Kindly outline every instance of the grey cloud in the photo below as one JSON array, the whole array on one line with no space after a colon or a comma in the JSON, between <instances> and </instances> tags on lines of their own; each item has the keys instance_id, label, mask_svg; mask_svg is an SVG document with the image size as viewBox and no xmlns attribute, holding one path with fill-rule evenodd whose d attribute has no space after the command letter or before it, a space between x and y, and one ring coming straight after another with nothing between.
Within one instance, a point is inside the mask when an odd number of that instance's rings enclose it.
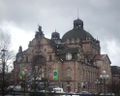
<instances>
[{"instance_id":1,"label":"grey cloud","mask_svg":"<svg viewBox=\"0 0 120 96\"><path fill-rule=\"evenodd\" d=\"M50 37L51 32L52 32L56 29L62 35L66 32L72 28L72 26L73 20L77 18L77 10L79 7L79 16L84 22L84 26L85 30L91 33L96 38L98 37L101 41L102 42L104 43L104 41L113 39L117 41L115 42L120 42L120 21L120 14L119 10L120 8L119 3L120 5L120 0L0 0L0 23L3 21L11 21L15 22L16 25L26 30L37 30L36 28L37 24L39 24L43 26L43 30L45 34L46 36L46 34ZM120 46L120 44L117 45Z\"/></svg>"}]
</instances>

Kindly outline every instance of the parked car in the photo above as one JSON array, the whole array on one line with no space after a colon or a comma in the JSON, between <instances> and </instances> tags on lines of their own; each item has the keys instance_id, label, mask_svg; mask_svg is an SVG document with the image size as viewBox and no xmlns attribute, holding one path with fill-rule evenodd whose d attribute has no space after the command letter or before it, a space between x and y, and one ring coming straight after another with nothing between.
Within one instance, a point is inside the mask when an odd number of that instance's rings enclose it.
<instances>
[{"instance_id":1,"label":"parked car","mask_svg":"<svg viewBox=\"0 0 120 96\"><path fill-rule=\"evenodd\" d=\"M14 87L14 85L10 85L9 87L8 85L7 91L13 91Z\"/></svg>"},{"instance_id":2,"label":"parked car","mask_svg":"<svg viewBox=\"0 0 120 96\"><path fill-rule=\"evenodd\" d=\"M21 85L16 85L13 90L16 91L21 91L22 87L21 89Z\"/></svg>"},{"instance_id":3,"label":"parked car","mask_svg":"<svg viewBox=\"0 0 120 96\"><path fill-rule=\"evenodd\" d=\"M65 93L63 90L63 88L57 87L58 88L53 88L53 92L58 93Z\"/></svg>"},{"instance_id":4,"label":"parked car","mask_svg":"<svg viewBox=\"0 0 120 96\"><path fill-rule=\"evenodd\" d=\"M78 94L84 94L91 95L91 93L86 91L83 91Z\"/></svg>"},{"instance_id":5,"label":"parked car","mask_svg":"<svg viewBox=\"0 0 120 96\"><path fill-rule=\"evenodd\" d=\"M68 94L70 94L70 95L67 95L67 96L81 96L79 94L75 92L69 92ZM71 94L73 94L71 95Z\"/></svg>"},{"instance_id":6,"label":"parked car","mask_svg":"<svg viewBox=\"0 0 120 96\"><path fill-rule=\"evenodd\" d=\"M21 91L21 85L10 85L9 87L8 85L7 91Z\"/></svg>"},{"instance_id":7,"label":"parked car","mask_svg":"<svg viewBox=\"0 0 120 96\"><path fill-rule=\"evenodd\" d=\"M109 92L105 92L107 93L101 93L98 95L103 96L115 96L115 93Z\"/></svg>"}]
</instances>

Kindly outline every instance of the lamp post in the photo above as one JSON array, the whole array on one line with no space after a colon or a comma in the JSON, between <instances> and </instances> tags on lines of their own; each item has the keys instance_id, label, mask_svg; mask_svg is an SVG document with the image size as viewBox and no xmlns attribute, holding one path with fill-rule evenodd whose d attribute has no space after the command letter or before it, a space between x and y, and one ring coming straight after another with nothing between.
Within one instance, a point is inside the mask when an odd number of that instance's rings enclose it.
<instances>
[{"instance_id":1,"label":"lamp post","mask_svg":"<svg viewBox=\"0 0 120 96\"><path fill-rule=\"evenodd\" d=\"M120 96L120 74L119 76L119 83L118 81L119 87L119 93L118 93Z\"/></svg>"},{"instance_id":2,"label":"lamp post","mask_svg":"<svg viewBox=\"0 0 120 96\"><path fill-rule=\"evenodd\" d=\"M96 85L97 89L97 91L96 89L97 93L99 93L98 84L99 86L100 82L98 78L95 82L95 83L97 86Z\"/></svg>"},{"instance_id":3,"label":"lamp post","mask_svg":"<svg viewBox=\"0 0 120 96\"><path fill-rule=\"evenodd\" d=\"M103 80L104 88L104 94L106 91L106 79L110 78L109 77L109 75L105 72L107 71L103 70L101 76L100 74L100 78Z\"/></svg>"},{"instance_id":4,"label":"lamp post","mask_svg":"<svg viewBox=\"0 0 120 96\"><path fill-rule=\"evenodd\" d=\"M25 96L26 89L25 91L26 85L26 74L24 70L24 73L21 75L23 75L23 79L24 87L24 96Z\"/></svg>"},{"instance_id":5,"label":"lamp post","mask_svg":"<svg viewBox=\"0 0 120 96\"><path fill-rule=\"evenodd\" d=\"M2 79L3 77L2 84L2 96L4 96L4 92L5 82L4 83L5 79L4 81L5 71L5 54L6 50L4 49L0 50L2 51Z\"/></svg>"}]
</instances>

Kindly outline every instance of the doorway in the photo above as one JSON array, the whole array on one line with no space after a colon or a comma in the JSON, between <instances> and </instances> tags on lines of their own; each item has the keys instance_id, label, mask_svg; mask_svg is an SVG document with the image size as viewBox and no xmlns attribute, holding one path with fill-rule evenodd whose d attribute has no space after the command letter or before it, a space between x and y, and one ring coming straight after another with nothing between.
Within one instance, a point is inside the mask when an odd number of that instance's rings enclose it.
<instances>
[{"instance_id":1,"label":"doorway","mask_svg":"<svg viewBox=\"0 0 120 96\"><path fill-rule=\"evenodd\" d=\"M70 92L71 92L71 87L69 86L67 86L67 91Z\"/></svg>"}]
</instances>

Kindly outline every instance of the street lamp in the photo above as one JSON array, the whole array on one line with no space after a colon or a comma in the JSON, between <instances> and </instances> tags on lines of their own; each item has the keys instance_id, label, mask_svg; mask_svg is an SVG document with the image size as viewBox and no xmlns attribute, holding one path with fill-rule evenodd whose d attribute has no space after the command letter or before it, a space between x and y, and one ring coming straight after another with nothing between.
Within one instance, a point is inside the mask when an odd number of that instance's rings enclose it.
<instances>
[{"instance_id":1,"label":"street lamp","mask_svg":"<svg viewBox=\"0 0 120 96\"><path fill-rule=\"evenodd\" d=\"M5 82L4 83L5 79L4 81L5 71L5 54L6 50L4 49L0 50L2 51L2 78L3 76L2 85L2 96L4 96L4 92Z\"/></svg>"},{"instance_id":2,"label":"street lamp","mask_svg":"<svg viewBox=\"0 0 120 96\"><path fill-rule=\"evenodd\" d=\"M110 78L109 77L109 75L105 72L107 71L103 70L101 76L100 74L100 78L103 80L104 88L104 94L106 91L106 79Z\"/></svg>"},{"instance_id":3,"label":"street lamp","mask_svg":"<svg viewBox=\"0 0 120 96\"><path fill-rule=\"evenodd\" d=\"M95 82L95 83L97 86L96 85L97 89L96 91L98 91L95 93L99 93L98 84L99 86L100 82L98 78Z\"/></svg>"},{"instance_id":4,"label":"street lamp","mask_svg":"<svg viewBox=\"0 0 120 96\"><path fill-rule=\"evenodd\" d=\"M25 91L26 85L26 71L23 71L25 72L21 75L23 75L23 79L24 87L24 96L25 96L26 89Z\"/></svg>"}]
</instances>

